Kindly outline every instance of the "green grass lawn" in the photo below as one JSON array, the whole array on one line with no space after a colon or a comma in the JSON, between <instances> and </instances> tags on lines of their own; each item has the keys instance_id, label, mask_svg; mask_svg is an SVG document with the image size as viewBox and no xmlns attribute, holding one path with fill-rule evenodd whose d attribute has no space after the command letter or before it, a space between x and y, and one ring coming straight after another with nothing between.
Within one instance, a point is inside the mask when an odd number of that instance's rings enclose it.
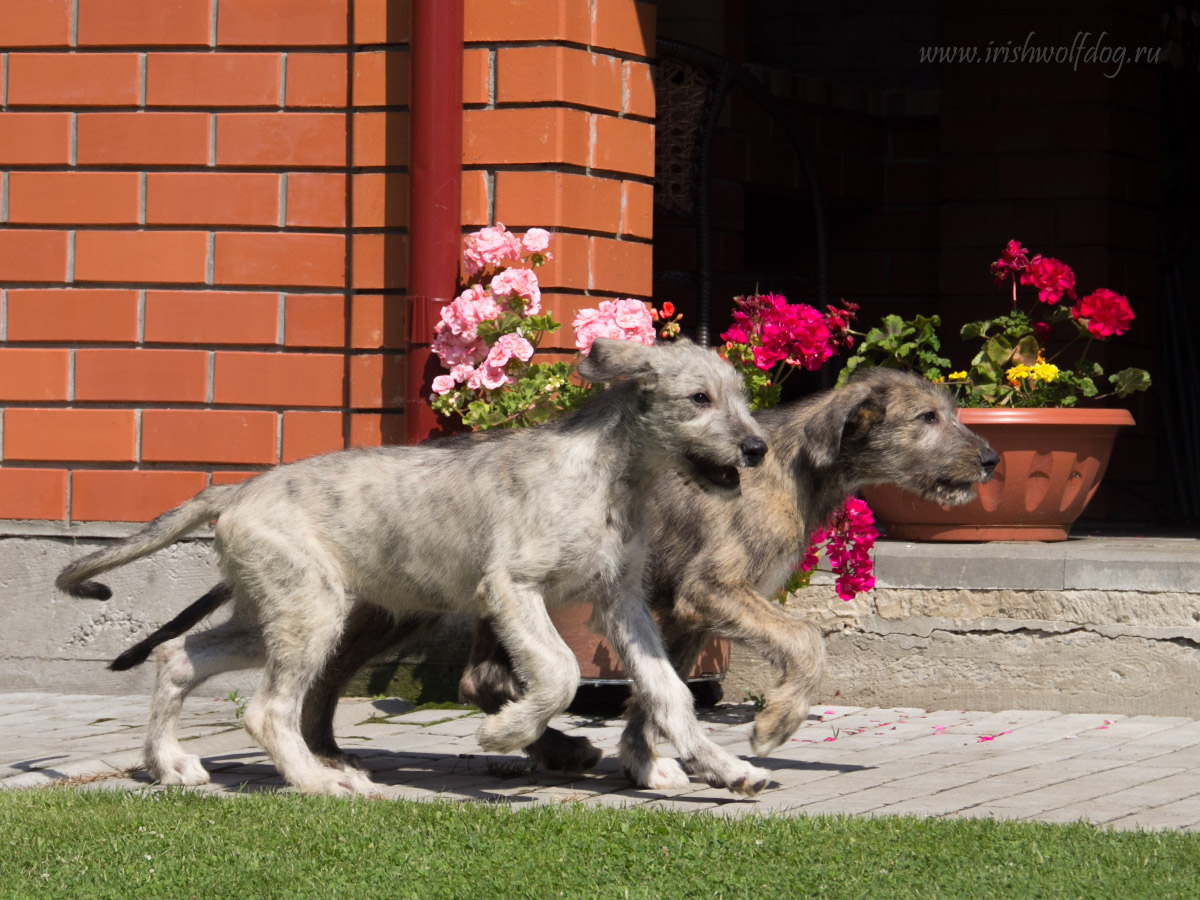
<instances>
[{"instance_id":1,"label":"green grass lawn","mask_svg":"<svg viewBox=\"0 0 1200 900\"><path fill-rule=\"evenodd\" d=\"M7 898L354 898L659 898L810 897L951 898L1200 898L1200 835L1114 832L1082 825L1058 826L907 819L725 817L567 806L522 809L463 803L353 802L279 794L220 799L181 792L116 793L53 788L0 793L0 897Z\"/></svg>"}]
</instances>

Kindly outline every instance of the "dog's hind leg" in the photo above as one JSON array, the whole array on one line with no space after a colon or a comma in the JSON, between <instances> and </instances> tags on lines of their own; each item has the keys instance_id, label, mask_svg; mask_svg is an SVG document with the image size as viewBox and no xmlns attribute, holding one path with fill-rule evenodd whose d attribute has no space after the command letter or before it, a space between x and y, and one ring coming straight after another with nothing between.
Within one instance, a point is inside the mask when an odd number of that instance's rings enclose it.
<instances>
[{"instance_id":1,"label":"dog's hind leg","mask_svg":"<svg viewBox=\"0 0 1200 900\"><path fill-rule=\"evenodd\" d=\"M164 784L195 785L208 783L209 777L197 756L185 753L177 738L177 724L184 700L193 689L209 677L222 672L259 666L263 659L263 645L256 627L244 620L236 613L230 620L205 631L170 640L158 650L156 680L152 697L149 726L145 746L145 764L151 777Z\"/></svg>"},{"instance_id":2,"label":"dog's hind leg","mask_svg":"<svg viewBox=\"0 0 1200 900\"><path fill-rule=\"evenodd\" d=\"M684 763L697 776L709 784L752 796L760 792L769 782L769 773L731 755L705 737L695 716L693 698L684 681L678 676L668 660L657 625L643 600L639 586L636 582L623 586L604 600L601 610L606 636L621 657L652 723L678 750Z\"/></svg>"},{"instance_id":3,"label":"dog's hind leg","mask_svg":"<svg viewBox=\"0 0 1200 900\"><path fill-rule=\"evenodd\" d=\"M576 692L580 677L579 666L572 653L554 627L540 593L527 584L521 584L506 573L500 572L486 576L479 589L483 606L492 619L497 633L511 657L517 675L525 687L524 695L503 704L496 713L489 715L476 735L480 745L487 752L505 753L525 748L541 736L551 718L566 709Z\"/></svg>"},{"instance_id":4,"label":"dog's hind leg","mask_svg":"<svg viewBox=\"0 0 1200 900\"><path fill-rule=\"evenodd\" d=\"M306 695L302 711L302 733L309 748L323 764L336 768L359 765L356 758L343 752L336 742L333 729L335 714L339 698L351 678L364 664L385 651L394 650L428 632L441 618L436 615L408 615L398 618L375 606L360 601L352 607L338 648Z\"/></svg>"},{"instance_id":5,"label":"dog's hind leg","mask_svg":"<svg viewBox=\"0 0 1200 900\"><path fill-rule=\"evenodd\" d=\"M261 686L248 707L244 718L246 730L260 743L273 760L282 776L302 792L347 795L370 792L374 786L365 774L353 769L335 769L321 764L308 747L300 730L304 697L337 646L349 605L339 587L310 559L310 568L289 584L280 578L279 593L264 604L271 609L271 619L263 624L267 658Z\"/></svg>"},{"instance_id":6,"label":"dog's hind leg","mask_svg":"<svg viewBox=\"0 0 1200 900\"><path fill-rule=\"evenodd\" d=\"M507 703L515 701L522 695L522 688L514 676L511 658L500 642L489 619L482 619L477 622L469 660L460 682L459 692L461 701L475 704L486 714L495 714ZM591 768L599 762L602 752L582 736L571 736L553 728L547 728L537 740L524 748L536 768L579 773Z\"/></svg>"}]
</instances>

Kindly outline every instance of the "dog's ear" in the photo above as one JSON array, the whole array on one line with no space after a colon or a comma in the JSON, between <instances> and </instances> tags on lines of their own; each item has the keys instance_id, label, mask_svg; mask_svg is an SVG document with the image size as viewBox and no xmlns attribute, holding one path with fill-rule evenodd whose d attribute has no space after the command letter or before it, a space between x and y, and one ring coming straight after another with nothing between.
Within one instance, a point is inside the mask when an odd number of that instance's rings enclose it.
<instances>
[{"instance_id":1,"label":"dog's ear","mask_svg":"<svg viewBox=\"0 0 1200 900\"><path fill-rule=\"evenodd\" d=\"M844 441L862 437L874 422L882 417L885 402L880 393L867 383L853 383L832 391L828 400L803 426L803 450L814 468L827 468L835 463Z\"/></svg>"},{"instance_id":2,"label":"dog's ear","mask_svg":"<svg viewBox=\"0 0 1200 900\"><path fill-rule=\"evenodd\" d=\"M598 338L592 344L589 354L578 364L578 371L581 377L592 382L607 382L623 376L641 378L648 376L653 370L655 349L635 341Z\"/></svg>"}]
</instances>

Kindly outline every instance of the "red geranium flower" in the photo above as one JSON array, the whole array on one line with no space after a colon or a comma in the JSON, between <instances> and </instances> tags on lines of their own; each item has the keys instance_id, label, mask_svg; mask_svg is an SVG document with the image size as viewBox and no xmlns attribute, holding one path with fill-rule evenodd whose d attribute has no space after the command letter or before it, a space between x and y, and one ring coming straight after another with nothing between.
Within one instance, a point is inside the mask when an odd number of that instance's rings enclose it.
<instances>
[{"instance_id":1,"label":"red geranium flower","mask_svg":"<svg viewBox=\"0 0 1200 900\"><path fill-rule=\"evenodd\" d=\"M1010 275L1015 276L1021 272L1029 265L1028 250L1022 247L1018 240L1010 240L1002 254L1000 259L992 263L991 271L995 278L995 282L998 287Z\"/></svg>"},{"instance_id":2,"label":"red geranium flower","mask_svg":"<svg viewBox=\"0 0 1200 900\"><path fill-rule=\"evenodd\" d=\"M1055 304L1065 295L1075 301L1076 295L1074 290L1075 276L1072 270L1064 263L1057 259L1044 257L1037 255L1029 263L1020 277L1020 283L1024 285L1032 285L1039 289L1039 300L1044 303Z\"/></svg>"},{"instance_id":3,"label":"red geranium flower","mask_svg":"<svg viewBox=\"0 0 1200 900\"><path fill-rule=\"evenodd\" d=\"M1094 337L1103 338L1124 334L1134 317L1127 298L1106 288L1100 288L1079 300L1071 310L1072 316L1079 320L1084 320L1089 331Z\"/></svg>"}]
</instances>

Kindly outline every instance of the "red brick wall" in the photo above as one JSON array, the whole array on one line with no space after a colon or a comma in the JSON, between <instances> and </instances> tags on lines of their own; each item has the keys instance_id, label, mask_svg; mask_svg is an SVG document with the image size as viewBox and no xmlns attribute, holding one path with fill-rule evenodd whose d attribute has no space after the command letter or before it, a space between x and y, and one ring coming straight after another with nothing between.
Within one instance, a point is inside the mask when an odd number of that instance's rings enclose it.
<instances>
[{"instance_id":1,"label":"red brick wall","mask_svg":"<svg viewBox=\"0 0 1200 900\"><path fill-rule=\"evenodd\" d=\"M341 447L395 441L402 435L403 351L407 341L408 103L409 1L397 0L0 0L0 519L144 521L209 484L239 479L261 467ZM536 225L554 229L555 263L543 270L548 304L564 322L601 296L649 294L654 101L647 61L653 45L653 6L629 0L466 0L463 224L469 230L496 219L517 230ZM573 347L568 327L557 344Z\"/></svg>"}]
</instances>

